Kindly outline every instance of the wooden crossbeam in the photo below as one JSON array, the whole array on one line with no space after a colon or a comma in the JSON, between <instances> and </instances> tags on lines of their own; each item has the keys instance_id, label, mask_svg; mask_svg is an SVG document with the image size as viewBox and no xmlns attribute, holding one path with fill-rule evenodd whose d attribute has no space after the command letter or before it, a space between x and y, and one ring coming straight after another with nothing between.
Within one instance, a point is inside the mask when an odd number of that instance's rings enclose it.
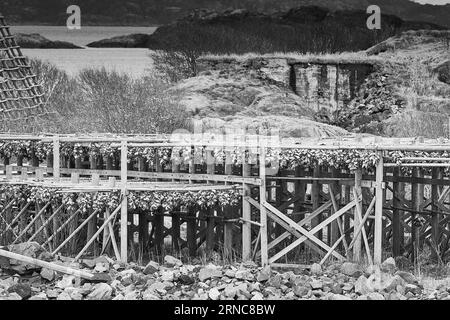
<instances>
[{"instance_id":1,"label":"wooden crossbeam","mask_svg":"<svg viewBox=\"0 0 450 320\"><path fill-rule=\"evenodd\" d=\"M74 259L74 261L76 261L80 259L80 258L95 240L99 235L108 225L115 217L120 211L122 206L123 199L122 199L119 204L117 208L115 210L108 218L92 237L79 253ZM122 241L127 241L127 239L122 239Z\"/></svg>"},{"instance_id":2,"label":"wooden crossbeam","mask_svg":"<svg viewBox=\"0 0 450 320\"><path fill-rule=\"evenodd\" d=\"M334 221L337 216L340 216L350 209L355 205L355 201L353 201L330 217L326 219L310 231L308 231L300 226L294 221L279 211L274 207L267 202L261 203L274 214L286 222L291 227L303 234L303 237L292 243L298 245L308 239L310 240L327 251L331 249L328 245L313 235L320 230L325 226ZM333 251L333 255L337 258L341 260L345 260L345 258L337 252ZM270 263L271 263L279 259L282 255L280 257L281 252L276 255L270 259ZM283 255L287 253L288 252L284 252ZM288 247L292 247L292 245Z\"/></svg>"},{"instance_id":3,"label":"wooden crossbeam","mask_svg":"<svg viewBox=\"0 0 450 320\"><path fill-rule=\"evenodd\" d=\"M30 238L28 241L33 241L36 236L42 231L55 216L63 209L64 205L62 204L42 225Z\"/></svg>"},{"instance_id":4,"label":"wooden crossbeam","mask_svg":"<svg viewBox=\"0 0 450 320\"><path fill-rule=\"evenodd\" d=\"M46 240L42 245L43 246L47 245L52 240L71 222L78 214L81 210L81 208L80 208L77 210L57 229L55 233Z\"/></svg>"},{"instance_id":5,"label":"wooden crossbeam","mask_svg":"<svg viewBox=\"0 0 450 320\"><path fill-rule=\"evenodd\" d=\"M360 224L363 237L364 244L365 246L366 252L370 265L374 264L373 263L372 255L371 254L369 245L366 232L364 225L365 222L363 221L361 211L362 211L361 204L358 200L356 206L356 213L358 217L358 221L362 222ZM353 190L354 198L357 199L358 195L355 189L355 187ZM373 198L376 200L376 197ZM368 215L368 213L365 214ZM375 206L375 201L374 204Z\"/></svg>"},{"instance_id":6,"label":"wooden crossbeam","mask_svg":"<svg viewBox=\"0 0 450 320\"><path fill-rule=\"evenodd\" d=\"M32 220L19 235L13 242L12 244L16 244L26 233L29 230L45 211L51 203L51 201L49 201L36 215Z\"/></svg>"},{"instance_id":7,"label":"wooden crossbeam","mask_svg":"<svg viewBox=\"0 0 450 320\"><path fill-rule=\"evenodd\" d=\"M99 210L95 210L83 223L66 238L52 253L54 255L56 255L72 238L81 231L84 226L92 219L97 215L98 211Z\"/></svg>"}]
</instances>

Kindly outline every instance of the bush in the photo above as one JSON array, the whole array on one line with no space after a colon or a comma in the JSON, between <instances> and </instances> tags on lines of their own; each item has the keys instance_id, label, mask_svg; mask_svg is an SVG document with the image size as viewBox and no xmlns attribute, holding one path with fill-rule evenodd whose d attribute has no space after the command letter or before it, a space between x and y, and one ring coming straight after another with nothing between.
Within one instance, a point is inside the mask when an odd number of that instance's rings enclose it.
<instances>
[{"instance_id":1,"label":"bush","mask_svg":"<svg viewBox=\"0 0 450 320\"><path fill-rule=\"evenodd\" d=\"M40 132L59 133L90 133L97 132L123 134L145 134L168 133L187 126L187 115L184 109L177 102L177 97L166 93L167 85L154 77L146 77L134 79L127 75L101 69L91 69L83 70L77 78L71 78L64 72L50 64L35 60L31 62L34 69L43 85L46 93L46 108L49 113L33 121L12 124L6 130L34 133Z\"/></svg>"}]
</instances>

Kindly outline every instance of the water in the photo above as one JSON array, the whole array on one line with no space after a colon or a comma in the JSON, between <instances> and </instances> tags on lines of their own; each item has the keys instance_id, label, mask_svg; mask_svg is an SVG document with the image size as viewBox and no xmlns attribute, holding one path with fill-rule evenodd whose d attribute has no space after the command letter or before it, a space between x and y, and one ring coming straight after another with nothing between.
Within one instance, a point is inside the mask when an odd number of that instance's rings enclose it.
<instances>
[{"instance_id":1,"label":"water","mask_svg":"<svg viewBox=\"0 0 450 320\"><path fill-rule=\"evenodd\" d=\"M84 49L24 49L22 53L31 58L35 58L50 62L59 68L66 71L69 75L76 76L82 69L89 68L98 68L105 67L106 69L126 73L134 77L139 77L151 70L152 66L152 59L149 57L150 51L146 49L114 48L86 48ZM84 27L80 30L69 30L65 27L59 26L16 26L11 28L13 33L38 33L51 40L67 41L75 44L79 46L85 46L91 42L107 38L135 33L145 33L152 34L156 29L156 27Z\"/></svg>"}]
</instances>

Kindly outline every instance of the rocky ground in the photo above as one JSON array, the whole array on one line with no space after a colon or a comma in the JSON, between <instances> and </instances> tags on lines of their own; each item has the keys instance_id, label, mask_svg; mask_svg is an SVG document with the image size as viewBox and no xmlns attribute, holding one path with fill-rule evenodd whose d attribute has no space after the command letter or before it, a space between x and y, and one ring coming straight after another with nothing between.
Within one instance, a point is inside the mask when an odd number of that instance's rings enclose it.
<instances>
[{"instance_id":1,"label":"rocky ground","mask_svg":"<svg viewBox=\"0 0 450 320\"><path fill-rule=\"evenodd\" d=\"M419 279L409 272L397 270L395 259L389 258L379 267L371 267L365 268L350 262L331 264L325 267L315 264L308 269L285 272L278 272L267 267L262 268L251 262L232 265L189 265L172 256L165 256L163 265L153 261L144 266L139 266L135 263L123 264L104 256L75 263L52 258L36 245L17 245L10 250L52 261L57 264L80 269L97 274L109 275L111 281L98 283L86 281L70 275L57 274L51 270L38 268L13 261L0 260L3 271L0 275L0 300L189 300L332 300L450 300L450 279L438 280L429 280Z\"/></svg>"}]
</instances>

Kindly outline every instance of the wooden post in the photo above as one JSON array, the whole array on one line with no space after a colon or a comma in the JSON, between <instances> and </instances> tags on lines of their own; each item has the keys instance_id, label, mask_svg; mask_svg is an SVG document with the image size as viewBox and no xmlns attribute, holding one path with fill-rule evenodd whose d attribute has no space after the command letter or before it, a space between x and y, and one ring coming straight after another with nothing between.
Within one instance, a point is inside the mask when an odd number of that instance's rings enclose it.
<instances>
[{"instance_id":1,"label":"wooden post","mask_svg":"<svg viewBox=\"0 0 450 320\"><path fill-rule=\"evenodd\" d=\"M420 248L420 227L417 223L418 219L418 215L416 212L421 212L421 205L423 201L423 194L424 188L423 184L413 183L412 186L412 195L411 199L412 203L412 210L414 211L411 215L412 226L411 230L412 236L412 241L413 247L412 256L415 268L418 268L418 259ZM423 173L421 168L415 167L413 169L413 177L423 177Z\"/></svg>"},{"instance_id":2,"label":"wooden post","mask_svg":"<svg viewBox=\"0 0 450 320\"><path fill-rule=\"evenodd\" d=\"M319 181L315 180L312 182L311 193L312 209L314 211L318 209L320 205L320 193L321 187L319 183ZM321 214L317 216L317 217L313 219L311 223L311 227L313 228L319 224L323 219L323 215ZM315 178L319 178L320 176L320 168L318 167L314 167L313 172L313 177ZM323 235L322 230L320 230L317 234L317 238L321 240Z\"/></svg>"},{"instance_id":3,"label":"wooden post","mask_svg":"<svg viewBox=\"0 0 450 320\"><path fill-rule=\"evenodd\" d=\"M172 226L172 244L173 248L177 253L180 249L179 241L180 235L180 217L179 213L173 213L171 214ZM178 161L174 160L172 160L172 173L176 173L180 172L180 165ZM176 210L180 211L180 208L176 208Z\"/></svg>"},{"instance_id":4,"label":"wooden post","mask_svg":"<svg viewBox=\"0 0 450 320\"><path fill-rule=\"evenodd\" d=\"M57 136L53 137L53 178L55 182L59 182L60 180L60 143L59 138L60 137Z\"/></svg>"},{"instance_id":5,"label":"wooden post","mask_svg":"<svg viewBox=\"0 0 450 320\"><path fill-rule=\"evenodd\" d=\"M187 219L187 243L190 257L196 256L197 246L196 234L197 230L196 211L194 208L189 208Z\"/></svg>"},{"instance_id":6,"label":"wooden post","mask_svg":"<svg viewBox=\"0 0 450 320\"><path fill-rule=\"evenodd\" d=\"M260 145L260 177L261 181L260 192L260 231L261 237L260 235L261 247L261 263L263 267L268 265L268 246L267 223L267 212L265 207L266 199L266 152L265 145Z\"/></svg>"},{"instance_id":7,"label":"wooden post","mask_svg":"<svg viewBox=\"0 0 450 320\"><path fill-rule=\"evenodd\" d=\"M159 208L158 211L154 213L152 225L154 238L154 247L157 254L161 256L162 252L164 241L163 231L164 224L164 220L163 209Z\"/></svg>"},{"instance_id":8,"label":"wooden post","mask_svg":"<svg viewBox=\"0 0 450 320\"><path fill-rule=\"evenodd\" d=\"M251 224L246 222L242 223L242 260L247 261L251 259ZM244 183L243 186L243 190L244 196L242 202L242 218L246 221L251 221L251 205L246 199L245 201L245 196L251 196L251 187ZM251 177L251 166L247 162L245 158L245 153L243 153L242 173L243 177Z\"/></svg>"},{"instance_id":9,"label":"wooden post","mask_svg":"<svg viewBox=\"0 0 450 320\"><path fill-rule=\"evenodd\" d=\"M121 234L121 242L120 240L121 249L120 254L122 261L126 263L128 259L128 254L127 250L128 246L128 212L127 208L128 204L127 197L127 180L128 176L127 163L128 149L126 140L122 140L121 143L121 191L123 199L121 206L121 226L120 230Z\"/></svg>"},{"instance_id":10,"label":"wooden post","mask_svg":"<svg viewBox=\"0 0 450 320\"><path fill-rule=\"evenodd\" d=\"M224 227L224 250L225 258L230 258L232 257L233 235L233 223L227 222L225 222ZM226 157L224 171L225 175L232 175L232 163L231 152L226 152ZM226 220L231 218L231 213L232 213L231 209L228 205L224 210L224 219Z\"/></svg>"},{"instance_id":11,"label":"wooden post","mask_svg":"<svg viewBox=\"0 0 450 320\"><path fill-rule=\"evenodd\" d=\"M437 248L439 248L439 241L441 232L439 222L441 218L441 215L437 213L433 213L431 220L432 236L432 240ZM436 212L440 210L438 206L439 195L438 192L438 185L432 183L431 188L432 210ZM432 168L432 179L442 179L442 169L438 168ZM433 254L435 259L439 258Z\"/></svg>"},{"instance_id":12,"label":"wooden post","mask_svg":"<svg viewBox=\"0 0 450 320\"><path fill-rule=\"evenodd\" d=\"M375 220L374 243L374 264L381 264L382 260L382 230L383 208L384 201L383 196L383 183L384 165L383 152L379 152L380 161L378 163L376 169L376 187Z\"/></svg>"},{"instance_id":13,"label":"wooden post","mask_svg":"<svg viewBox=\"0 0 450 320\"><path fill-rule=\"evenodd\" d=\"M404 231L402 223L403 221L403 211L396 208L401 208L402 206L399 198L403 196L403 183L398 182L394 180L393 187L393 212L392 229L393 227L392 245L393 255L394 257L401 256L402 252L402 248L404 245ZM399 178L401 173L399 168L394 168L394 179Z\"/></svg>"},{"instance_id":14,"label":"wooden post","mask_svg":"<svg viewBox=\"0 0 450 320\"><path fill-rule=\"evenodd\" d=\"M357 235L354 241L353 252L353 260L358 263L361 262L361 252L362 238L360 233L359 235ZM362 193L361 183L362 177L362 170L363 169L359 168L355 171L355 184L354 188L355 190L355 194L359 197L361 197ZM355 233L361 223L361 219L360 221L359 216L357 213L357 208L354 208L354 227L353 229ZM362 207L360 202L357 202L357 206L360 208L359 212L362 212ZM356 198L355 201L357 200Z\"/></svg>"},{"instance_id":15,"label":"wooden post","mask_svg":"<svg viewBox=\"0 0 450 320\"><path fill-rule=\"evenodd\" d=\"M329 246L333 246L339 238L339 229L338 224L341 219L342 218L339 218L331 223L330 226L330 233L329 240L330 238ZM333 193L335 197L341 194L341 189L338 181L330 186L333 188ZM339 171L335 168L331 168L331 173L333 178L337 178L338 176ZM335 212L333 207L332 206L331 213Z\"/></svg>"}]
</instances>

